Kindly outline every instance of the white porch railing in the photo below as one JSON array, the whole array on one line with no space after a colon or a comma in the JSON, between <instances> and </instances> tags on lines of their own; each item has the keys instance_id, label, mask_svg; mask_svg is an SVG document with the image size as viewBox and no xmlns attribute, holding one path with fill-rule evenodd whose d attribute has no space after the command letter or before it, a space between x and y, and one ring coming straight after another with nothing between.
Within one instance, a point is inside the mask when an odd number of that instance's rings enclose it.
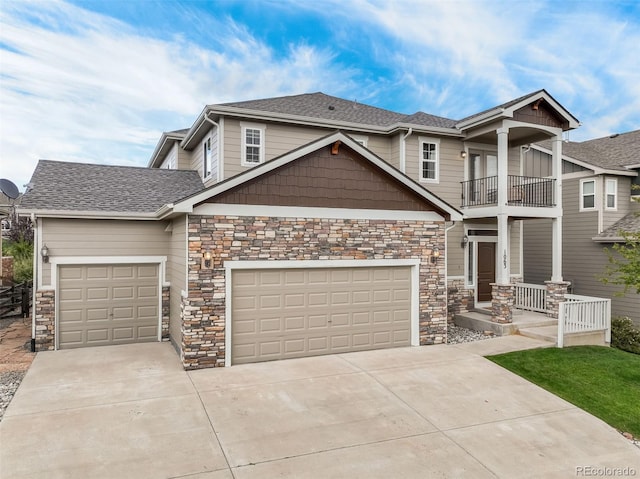
<instances>
[{"instance_id":1,"label":"white porch railing","mask_svg":"<svg viewBox=\"0 0 640 479\"><path fill-rule=\"evenodd\" d=\"M546 286L524 283L517 283L515 286L515 293L514 304L515 308L525 310L545 313L547 312L546 301Z\"/></svg>"},{"instance_id":2,"label":"white porch railing","mask_svg":"<svg viewBox=\"0 0 640 479\"><path fill-rule=\"evenodd\" d=\"M573 333L597 331L605 330L605 341L610 344L611 338L611 300L609 299L590 297L570 294L566 294L564 302L559 303L558 320L558 347L562 348L564 341L564 335L568 333Z\"/></svg>"}]
</instances>

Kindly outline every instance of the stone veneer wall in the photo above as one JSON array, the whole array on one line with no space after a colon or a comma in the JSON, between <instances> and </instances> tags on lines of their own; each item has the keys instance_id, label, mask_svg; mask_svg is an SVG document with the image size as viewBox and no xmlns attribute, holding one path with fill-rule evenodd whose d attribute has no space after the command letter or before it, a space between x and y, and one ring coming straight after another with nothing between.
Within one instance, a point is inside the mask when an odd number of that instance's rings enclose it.
<instances>
[{"instance_id":1,"label":"stone veneer wall","mask_svg":"<svg viewBox=\"0 0 640 479\"><path fill-rule=\"evenodd\" d=\"M182 361L186 369L223 366L226 352L225 337L225 309L226 299L224 262L228 260L353 260L382 259L421 259L419 270L420 283L419 336L421 345L446 343L447 313L446 287L444 274L445 254L441 255L436 264L431 264L431 253L435 247L444 252L444 222L433 222L406 220L364 220L301 218L218 216L190 215L188 226L188 296L182 300ZM202 268L202 253L205 249L211 251L213 257L211 269Z\"/></svg>"},{"instance_id":2,"label":"stone veneer wall","mask_svg":"<svg viewBox=\"0 0 640 479\"><path fill-rule=\"evenodd\" d=\"M163 286L162 289L162 328L161 337L163 341L168 341L170 337L169 329L170 313L170 286Z\"/></svg>"},{"instance_id":3,"label":"stone veneer wall","mask_svg":"<svg viewBox=\"0 0 640 479\"><path fill-rule=\"evenodd\" d=\"M55 345L55 291L53 290L41 290L36 292L35 299L35 351L55 350Z\"/></svg>"},{"instance_id":4,"label":"stone veneer wall","mask_svg":"<svg viewBox=\"0 0 640 479\"><path fill-rule=\"evenodd\" d=\"M452 280L448 280L447 292L448 308L448 322L453 324L454 318L456 314L467 312L474 308L475 303L474 296L474 289L465 287L465 279L454 279Z\"/></svg>"}]
</instances>

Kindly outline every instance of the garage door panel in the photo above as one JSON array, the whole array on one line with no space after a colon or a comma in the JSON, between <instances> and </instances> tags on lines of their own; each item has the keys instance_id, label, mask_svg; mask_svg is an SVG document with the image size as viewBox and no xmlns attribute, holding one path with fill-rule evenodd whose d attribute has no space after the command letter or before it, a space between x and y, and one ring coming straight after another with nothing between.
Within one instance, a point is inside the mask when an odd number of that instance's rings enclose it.
<instances>
[{"instance_id":1,"label":"garage door panel","mask_svg":"<svg viewBox=\"0 0 640 479\"><path fill-rule=\"evenodd\" d=\"M233 363L239 363L298 357L377 348L410 345L410 320L411 276L409 267L368 268L331 268L279 270L243 270L232 273L232 337L231 354Z\"/></svg>"},{"instance_id":2,"label":"garage door panel","mask_svg":"<svg viewBox=\"0 0 640 479\"><path fill-rule=\"evenodd\" d=\"M288 316L284 318L284 330L288 331L305 330L305 316Z\"/></svg>"},{"instance_id":3,"label":"garage door panel","mask_svg":"<svg viewBox=\"0 0 640 479\"><path fill-rule=\"evenodd\" d=\"M61 265L58 270L59 348L69 348L98 345L118 344L141 341L157 341L159 317L159 281L157 265Z\"/></svg>"},{"instance_id":4,"label":"garage door panel","mask_svg":"<svg viewBox=\"0 0 640 479\"><path fill-rule=\"evenodd\" d=\"M86 321L99 321L108 320L108 308L87 308L84 310L86 313ZM65 322L69 320L71 315L67 311L66 313ZM81 314L82 314L82 310L76 310ZM78 319L82 320L82 316Z\"/></svg>"}]
</instances>

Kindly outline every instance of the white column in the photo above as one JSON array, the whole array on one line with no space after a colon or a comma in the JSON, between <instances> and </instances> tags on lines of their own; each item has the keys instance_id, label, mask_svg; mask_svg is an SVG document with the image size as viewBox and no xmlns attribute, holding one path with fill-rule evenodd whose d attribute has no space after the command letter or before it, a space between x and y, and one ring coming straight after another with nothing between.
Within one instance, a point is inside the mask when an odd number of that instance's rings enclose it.
<instances>
[{"instance_id":1,"label":"white column","mask_svg":"<svg viewBox=\"0 0 640 479\"><path fill-rule=\"evenodd\" d=\"M498 235L497 233L496 263L496 283L504 285L510 283L510 256L509 239L508 216L501 214L497 216Z\"/></svg>"},{"instance_id":2,"label":"white column","mask_svg":"<svg viewBox=\"0 0 640 479\"><path fill-rule=\"evenodd\" d=\"M506 206L507 202L507 193L508 171L508 136L509 128L501 128L496 131L498 139L497 171L498 177L497 185L498 191L498 207Z\"/></svg>"},{"instance_id":3,"label":"white column","mask_svg":"<svg viewBox=\"0 0 640 479\"><path fill-rule=\"evenodd\" d=\"M557 282L563 280L562 275L562 245L563 241L562 222L562 132L560 131L552 140L552 175L555 180L555 198L556 206L559 210L559 215L552 220L552 274L551 281Z\"/></svg>"}]
</instances>

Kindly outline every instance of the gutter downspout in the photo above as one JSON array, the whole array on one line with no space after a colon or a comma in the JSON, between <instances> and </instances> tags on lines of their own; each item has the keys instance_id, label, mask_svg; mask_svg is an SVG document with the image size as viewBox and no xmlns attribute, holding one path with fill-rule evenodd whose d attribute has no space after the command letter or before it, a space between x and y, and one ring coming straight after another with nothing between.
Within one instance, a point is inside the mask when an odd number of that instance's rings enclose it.
<instances>
[{"instance_id":1,"label":"gutter downspout","mask_svg":"<svg viewBox=\"0 0 640 479\"><path fill-rule=\"evenodd\" d=\"M221 156L221 141L222 143L221 135L221 131L220 124L208 117L208 112L204 114L204 120L210 123L216 127L216 131L218 136L217 147L217 159L218 163L217 168L217 182L223 181L222 172L222 166L223 162Z\"/></svg>"},{"instance_id":2,"label":"gutter downspout","mask_svg":"<svg viewBox=\"0 0 640 479\"><path fill-rule=\"evenodd\" d=\"M39 229L37 225L35 213L31 213L31 218L34 234L33 267L32 296L32 309L31 307L32 325L31 352L35 352L36 332L36 296L37 286L39 282L37 274L38 274L38 258L39 250L37 247L39 243Z\"/></svg>"},{"instance_id":3,"label":"gutter downspout","mask_svg":"<svg viewBox=\"0 0 640 479\"><path fill-rule=\"evenodd\" d=\"M406 174L406 147L405 142L408 137L414 132L411 126L405 135L402 136L400 145L400 149L399 168L401 172Z\"/></svg>"}]
</instances>

